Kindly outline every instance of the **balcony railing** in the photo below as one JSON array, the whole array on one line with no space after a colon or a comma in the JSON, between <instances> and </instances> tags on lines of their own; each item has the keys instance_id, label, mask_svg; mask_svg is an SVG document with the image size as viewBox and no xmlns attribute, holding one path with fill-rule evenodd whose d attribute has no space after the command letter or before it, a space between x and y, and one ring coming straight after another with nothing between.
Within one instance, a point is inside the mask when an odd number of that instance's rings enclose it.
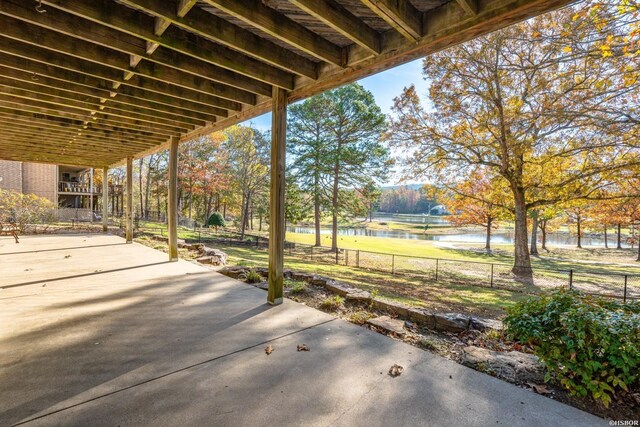
<instances>
[{"instance_id":1,"label":"balcony railing","mask_svg":"<svg viewBox=\"0 0 640 427\"><path fill-rule=\"evenodd\" d=\"M89 184L74 182L64 181L60 181L59 184L58 191L61 193L93 194L102 194L102 186L95 186L95 184L92 188ZM109 194L116 195L122 194L123 189L123 185L109 185Z\"/></svg>"}]
</instances>

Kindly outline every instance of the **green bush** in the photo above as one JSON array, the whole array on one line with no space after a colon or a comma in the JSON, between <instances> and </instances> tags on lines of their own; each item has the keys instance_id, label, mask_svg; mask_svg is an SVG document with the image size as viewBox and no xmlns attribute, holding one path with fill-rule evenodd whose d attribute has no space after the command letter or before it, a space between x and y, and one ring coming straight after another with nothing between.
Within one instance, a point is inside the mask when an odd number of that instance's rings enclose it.
<instances>
[{"instance_id":1,"label":"green bush","mask_svg":"<svg viewBox=\"0 0 640 427\"><path fill-rule=\"evenodd\" d=\"M536 354L547 368L546 381L553 377L574 395L583 396L589 395L608 406L617 391L633 389L638 386L640 379L640 303L624 303L585 295L579 292L564 289L521 302L511 308L505 322L508 336L532 345Z\"/></svg>"},{"instance_id":2,"label":"green bush","mask_svg":"<svg viewBox=\"0 0 640 427\"><path fill-rule=\"evenodd\" d=\"M0 189L0 221L8 221L15 222L22 233L29 231L36 232L38 224L45 228L56 221L56 207L54 203L47 199L33 194L24 194L10 190L4 190Z\"/></svg>"},{"instance_id":3,"label":"green bush","mask_svg":"<svg viewBox=\"0 0 640 427\"><path fill-rule=\"evenodd\" d=\"M242 279L248 283L258 283L262 281L262 277L258 272L253 269L250 269L241 274L241 279Z\"/></svg>"},{"instance_id":4,"label":"green bush","mask_svg":"<svg viewBox=\"0 0 640 427\"><path fill-rule=\"evenodd\" d=\"M291 294L301 294L306 292L307 290L307 286L305 282L304 281L290 280L285 280L285 286L289 288Z\"/></svg>"},{"instance_id":5,"label":"green bush","mask_svg":"<svg viewBox=\"0 0 640 427\"><path fill-rule=\"evenodd\" d=\"M216 228L221 227L225 227L225 220L222 214L221 213L216 211L212 213L208 219L207 224L210 228L212 226Z\"/></svg>"}]
</instances>

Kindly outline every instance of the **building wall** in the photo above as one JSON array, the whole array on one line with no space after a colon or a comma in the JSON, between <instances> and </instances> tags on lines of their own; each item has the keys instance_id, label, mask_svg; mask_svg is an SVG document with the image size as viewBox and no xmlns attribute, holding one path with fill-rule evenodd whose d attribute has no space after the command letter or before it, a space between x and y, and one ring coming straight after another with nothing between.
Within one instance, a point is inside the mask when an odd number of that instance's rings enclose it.
<instances>
[{"instance_id":1,"label":"building wall","mask_svg":"<svg viewBox=\"0 0 640 427\"><path fill-rule=\"evenodd\" d=\"M27 194L32 193L48 199L57 204L56 177L56 165L0 160L0 176L2 179L0 182L0 188L10 190L18 191Z\"/></svg>"},{"instance_id":2,"label":"building wall","mask_svg":"<svg viewBox=\"0 0 640 427\"><path fill-rule=\"evenodd\" d=\"M22 192L23 188L22 181L22 162L0 160L0 189Z\"/></svg>"},{"instance_id":3,"label":"building wall","mask_svg":"<svg viewBox=\"0 0 640 427\"><path fill-rule=\"evenodd\" d=\"M57 165L33 163L23 163L23 193L28 194L34 194L38 196L46 198L57 204L56 177Z\"/></svg>"}]
</instances>

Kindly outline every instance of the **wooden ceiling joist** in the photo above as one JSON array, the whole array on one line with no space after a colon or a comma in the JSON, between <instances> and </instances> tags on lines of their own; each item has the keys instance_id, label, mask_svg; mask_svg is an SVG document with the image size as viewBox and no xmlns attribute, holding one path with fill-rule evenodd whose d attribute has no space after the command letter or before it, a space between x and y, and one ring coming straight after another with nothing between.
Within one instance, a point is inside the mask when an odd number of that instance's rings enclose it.
<instances>
[{"instance_id":1,"label":"wooden ceiling joist","mask_svg":"<svg viewBox=\"0 0 640 427\"><path fill-rule=\"evenodd\" d=\"M36 2L20 0L0 0L0 158L102 167L119 163L126 156L141 156L168 147L169 138L185 140L202 136L271 110L273 93L285 91L290 103L454 45L502 27L568 4L570 0L437 0L431 2L408 0L147 0L42 0L41 14Z\"/></svg>"}]
</instances>

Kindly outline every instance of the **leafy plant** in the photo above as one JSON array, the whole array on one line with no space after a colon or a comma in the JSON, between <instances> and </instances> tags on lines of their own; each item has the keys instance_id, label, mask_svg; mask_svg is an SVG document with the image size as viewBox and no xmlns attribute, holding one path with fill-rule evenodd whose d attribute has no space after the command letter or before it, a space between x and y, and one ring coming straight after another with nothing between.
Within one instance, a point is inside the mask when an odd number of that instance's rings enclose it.
<instances>
[{"instance_id":1,"label":"leafy plant","mask_svg":"<svg viewBox=\"0 0 640 427\"><path fill-rule=\"evenodd\" d=\"M287 280L286 282L285 280L285 284L289 289L290 293L295 294L299 294L303 293L307 291L307 286L305 282L303 281L291 280Z\"/></svg>"},{"instance_id":2,"label":"leafy plant","mask_svg":"<svg viewBox=\"0 0 640 427\"><path fill-rule=\"evenodd\" d=\"M337 295L325 298L320 304L320 307L328 311L336 311L343 307L344 302L344 298Z\"/></svg>"},{"instance_id":3,"label":"leafy plant","mask_svg":"<svg viewBox=\"0 0 640 427\"><path fill-rule=\"evenodd\" d=\"M608 406L616 392L637 387L640 381L640 303L622 303L585 295L577 291L562 289L552 293L520 302L510 309L505 323L509 337L531 344L547 370L546 381L554 377L575 396L590 396Z\"/></svg>"},{"instance_id":4,"label":"leafy plant","mask_svg":"<svg viewBox=\"0 0 640 427\"><path fill-rule=\"evenodd\" d=\"M212 213L208 219L207 224L207 226L213 226L217 230L218 227L225 227L225 220L222 214L221 213L216 211Z\"/></svg>"},{"instance_id":5,"label":"leafy plant","mask_svg":"<svg viewBox=\"0 0 640 427\"><path fill-rule=\"evenodd\" d=\"M262 281L262 277L257 271L253 269L249 269L242 273L240 276L241 279L248 283L258 283Z\"/></svg>"},{"instance_id":6,"label":"leafy plant","mask_svg":"<svg viewBox=\"0 0 640 427\"><path fill-rule=\"evenodd\" d=\"M370 312L362 310L359 310L354 312L349 316L349 320L353 323L361 325L365 324L368 320L374 317Z\"/></svg>"}]
</instances>

